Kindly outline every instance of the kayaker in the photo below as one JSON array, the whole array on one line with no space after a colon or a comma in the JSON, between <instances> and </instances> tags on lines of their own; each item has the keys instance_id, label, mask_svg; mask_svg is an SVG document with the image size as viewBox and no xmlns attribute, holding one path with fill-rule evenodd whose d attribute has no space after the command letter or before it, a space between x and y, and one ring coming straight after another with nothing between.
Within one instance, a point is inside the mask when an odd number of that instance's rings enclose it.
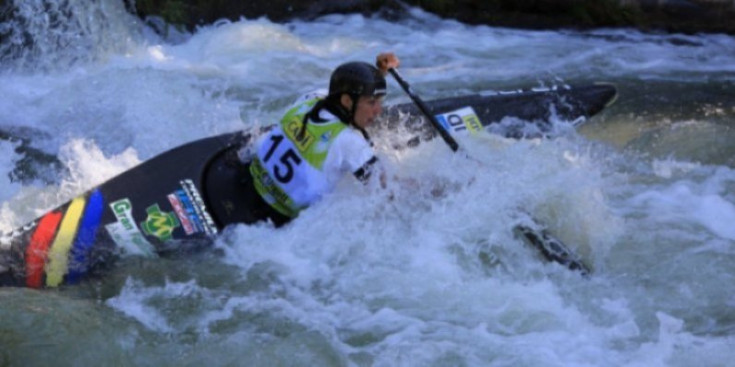
<instances>
[{"instance_id":1,"label":"kayaker","mask_svg":"<svg viewBox=\"0 0 735 367\"><path fill-rule=\"evenodd\" d=\"M359 180L366 182L376 175L384 182L382 173L374 174L377 160L370 139L366 130L382 112L382 103L387 90L385 76L390 68L397 68L400 62L394 53L380 53L376 59L376 66L363 62L348 62L337 67L330 76L329 90L327 96L311 94L301 97L286 113L279 123L260 139L255 154L246 157L243 162L250 175L245 177L243 184L250 200L245 209L249 210L245 222L249 224L270 219L277 226L281 226L296 217L299 212L333 190L340 178L347 174L352 174Z\"/></svg>"}]
</instances>

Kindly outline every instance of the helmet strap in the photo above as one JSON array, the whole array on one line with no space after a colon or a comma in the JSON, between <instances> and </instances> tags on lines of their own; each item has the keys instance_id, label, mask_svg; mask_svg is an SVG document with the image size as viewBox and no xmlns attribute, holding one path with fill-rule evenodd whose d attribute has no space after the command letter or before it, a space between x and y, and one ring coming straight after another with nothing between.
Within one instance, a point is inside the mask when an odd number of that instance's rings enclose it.
<instances>
[{"instance_id":1,"label":"helmet strap","mask_svg":"<svg viewBox=\"0 0 735 367\"><path fill-rule=\"evenodd\" d=\"M360 96L356 94L350 94L350 98L352 99L352 107L350 113L349 118L347 122L360 132L368 143L372 146L373 144L368 134L365 129L357 125L354 120Z\"/></svg>"},{"instance_id":2,"label":"helmet strap","mask_svg":"<svg viewBox=\"0 0 735 367\"><path fill-rule=\"evenodd\" d=\"M373 144L368 134L364 129L360 127L354 122L354 118L357 108L358 101L360 96L355 94L348 94L348 95L352 102L351 108L347 109L341 102L341 94L333 96L329 95L325 101L324 107L338 118L344 123L353 127L359 131L370 145L372 146ZM318 107L323 107L318 105L313 108L311 113Z\"/></svg>"}]
</instances>

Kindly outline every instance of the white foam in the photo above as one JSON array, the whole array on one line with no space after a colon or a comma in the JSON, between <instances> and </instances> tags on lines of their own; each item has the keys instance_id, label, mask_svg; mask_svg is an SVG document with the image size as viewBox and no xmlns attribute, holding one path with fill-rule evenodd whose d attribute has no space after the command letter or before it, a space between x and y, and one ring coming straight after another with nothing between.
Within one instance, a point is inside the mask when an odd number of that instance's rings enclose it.
<instances>
[{"instance_id":1,"label":"white foam","mask_svg":"<svg viewBox=\"0 0 735 367\"><path fill-rule=\"evenodd\" d=\"M735 216L734 176L729 168L676 160L651 162L587 142L570 132L555 140L513 141L491 136L459 140L473 160L451 152L439 139L399 153L375 137L381 160L392 174L419 182L411 187L391 182L393 194L345 180L335 193L302 213L299 219L278 231L267 225L231 227L216 245L224 251L221 289L191 281L151 285L131 280L106 304L160 337L156 342L183 356L193 347L184 335L196 334L197 343L240 356L243 344L259 356L290 358L292 350L307 350L346 365L599 365L608 366L674 364L678 361L713 364L734 359L727 334L733 297L716 292L732 277L730 262ZM48 69L49 60L66 60L62 54L20 71L4 70L0 75L0 123L34 128L51 136L40 140L43 150L60 157L69 170L56 185L19 187L0 176L3 228L15 227L112 176L176 145L223 132L273 123L298 94L326 86L330 70L346 60L372 60L379 51L394 50L401 57L403 74L424 98L529 86L548 87L588 78L684 80L695 84L706 78L732 79L735 46L731 37L650 35L627 30L583 32L537 32L469 26L433 17L414 8L415 19L399 22L339 15L279 25L265 20L243 20L204 27L172 44L136 28L113 36L132 35L119 50L102 47L92 58L81 57L69 67ZM526 218L527 211L597 268L588 282L559 266L542 262L538 253L512 236L511 227ZM0 143L0 163L6 175L17 157L8 143ZM389 81L389 102L408 100L394 83ZM724 108L704 111L717 117L730 113ZM631 130L640 131L638 120L630 117ZM693 305L691 313L682 312L681 304ZM314 334L322 338L316 347L311 344ZM156 360L143 354L136 362ZM194 306L180 308L180 299Z\"/></svg>"},{"instance_id":2,"label":"white foam","mask_svg":"<svg viewBox=\"0 0 735 367\"><path fill-rule=\"evenodd\" d=\"M727 188L729 184L735 181L735 175L731 169L723 168L716 171L717 173L701 182L680 178L683 174L699 175L699 172L709 170L701 165L684 162L668 161L656 161L654 165L655 171L659 176L673 180L672 184L653 189L649 189L634 196L630 202L635 206L641 206L657 221L670 223L676 225L685 225L689 223L696 223L706 228L715 235L725 239L735 240L735 230L731 224L735 219L735 205L732 201L733 197Z\"/></svg>"}]
</instances>

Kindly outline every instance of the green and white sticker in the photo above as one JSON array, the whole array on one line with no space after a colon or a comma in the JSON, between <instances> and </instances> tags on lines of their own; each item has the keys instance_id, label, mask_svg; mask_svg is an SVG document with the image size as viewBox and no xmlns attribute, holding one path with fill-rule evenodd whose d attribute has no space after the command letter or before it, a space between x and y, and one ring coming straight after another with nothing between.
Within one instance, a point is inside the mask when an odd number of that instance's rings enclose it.
<instances>
[{"instance_id":1,"label":"green and white sticker","mask_svg":"<svg viewBox=\"0 0 735 367\"><path fill-rule=\"evenodd\" d=\"M145 234L156 237L162 241L167 241L172 239L173 231L180 226L179 221L173 213L161 211L158 203L150 206L146 209L147 215L146 220L140 223Z\"/></svg>"},{"instance_id":2,"label":"green and white sticker","mask_svg":"<svg viewBox=\"0 0 735 367\"><path fill-rule=\"evenodd\" d=\"M125 253L150 257L156 257L155 249L147 240L136 224L132 214L132 205L129 199L125 198L111 203L110 207L118 221L104 226L117 245L122 248Z\"/></svg>"}]
</instances>

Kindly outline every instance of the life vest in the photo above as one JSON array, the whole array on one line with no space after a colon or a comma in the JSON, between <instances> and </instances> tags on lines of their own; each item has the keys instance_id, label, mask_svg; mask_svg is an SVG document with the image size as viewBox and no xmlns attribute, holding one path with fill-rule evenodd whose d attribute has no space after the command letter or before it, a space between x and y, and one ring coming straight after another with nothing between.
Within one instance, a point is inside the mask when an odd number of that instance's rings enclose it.
<instances>
[{"instance_id":1,"label":"life vest","mask_svg":"<svg viewBox=\"0 0 735 367\"><path fill-rule=\"evenodd\" d=\"M356 172L374 157L372 149L361 133L347 125L325 110L320 111L319 117L327 121L310 121L302 131L304 117L321 98L312 98L292 108L287 112L278 125L266 134L261 141L250 167L256 190L266 202L283 215L293 218L303 209L321 198L324 194L332 191L340 177L347 172Z\"/></svg>"}]
</instances>

